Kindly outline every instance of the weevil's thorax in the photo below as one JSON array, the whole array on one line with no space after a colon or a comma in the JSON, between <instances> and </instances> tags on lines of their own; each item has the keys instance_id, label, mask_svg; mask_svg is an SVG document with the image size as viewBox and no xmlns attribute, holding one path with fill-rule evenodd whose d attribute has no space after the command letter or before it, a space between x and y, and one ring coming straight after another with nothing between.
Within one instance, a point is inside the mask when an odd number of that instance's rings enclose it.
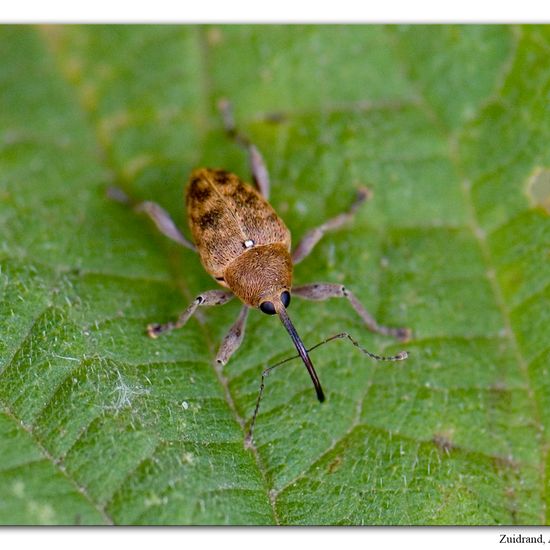
<instances>
[{"instance_id":1,"label":"weevil's thorax","mask_svg":"<svg viewBox=\"0 0 550 550\"><path fill-rule=\"evenodd\" d=\"M265 300L271 300L278 299L281 293L286 290L290 291L292 282L292 263L290 253L285 245L279 243L251 248L242 254L227 266L224 273L225 282L238 298L251 307L257 307Z\"/></svg>"}]
</instances>

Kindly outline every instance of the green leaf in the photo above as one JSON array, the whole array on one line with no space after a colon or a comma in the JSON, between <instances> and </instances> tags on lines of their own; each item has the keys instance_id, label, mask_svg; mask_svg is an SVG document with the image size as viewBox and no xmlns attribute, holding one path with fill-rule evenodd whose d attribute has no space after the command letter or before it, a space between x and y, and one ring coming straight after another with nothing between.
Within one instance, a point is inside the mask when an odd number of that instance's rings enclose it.
<instances>
[{"instance_id":1,"label":"green leaf","mask_svg":"<svg viewBox=\"0 0 550 550\"><path fill-rule=\"evenodd\" d=\"M359 26L128 26L0 27L0 286L0 520L1 524L541 524L549 522L550 314L549 210L550 138L550 31L549 27L455 26L405 27ZM222 167L249 178L244 154L224 136L215 105L222 96L232 99L238 123L263 152L272 176L272 203L291 228L295 243L304 232L346 209L358 185L370 185L374 196L347 228L326 235L311 256L295 269L295 282L331 281L346 284L381 323L414 329L408 362L375 363L341 340L312 353L328 402L319 405L304 367L296 362L273 372L267 383L251 450L244 447L246 427L254 408L262 369L293 353L291 342L277 320L252 311L242 347L222 370L212 367L217 346L239 310L238 302L204 311L180 330L153 341L145 336L146 323L172 319L201 291L216 287L194 254L160 237L146 220L105 198L106 187L115 183L137 198L159 201L187 232L182 193L190 170L199 166ZM291 317L308 346L345 329L374 353L395 354L403 345L368 332L345 301L307 302L292 301Z\"/></svg>"}]
</instances>

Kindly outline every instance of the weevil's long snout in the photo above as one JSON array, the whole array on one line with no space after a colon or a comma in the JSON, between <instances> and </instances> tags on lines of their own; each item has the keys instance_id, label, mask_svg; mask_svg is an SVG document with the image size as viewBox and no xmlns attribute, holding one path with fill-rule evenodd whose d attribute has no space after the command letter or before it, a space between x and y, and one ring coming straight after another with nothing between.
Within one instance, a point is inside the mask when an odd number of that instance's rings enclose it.
<instances>
[{"instance_id":1,"label":"weevil's long snout","mask_svg":"<svg viewBox=\"0 0 550 550\"><path fill-rule=\"evenodd\" d=\"M283 324L290 336L295 346L297 351L305 365L314 385L318 400L322 402L326 399L318 377L307 351L294 326L293 325L283 304L279 302L275 306L278 314Z\"/></svg>"}]
</instances>

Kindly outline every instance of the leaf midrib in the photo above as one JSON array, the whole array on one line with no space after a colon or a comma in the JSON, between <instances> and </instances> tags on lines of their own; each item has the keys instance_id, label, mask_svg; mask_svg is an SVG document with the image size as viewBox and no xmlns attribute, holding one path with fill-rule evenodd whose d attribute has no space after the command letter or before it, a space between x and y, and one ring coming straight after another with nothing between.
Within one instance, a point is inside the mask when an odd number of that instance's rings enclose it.
<instances>
[{"instance_id":1,"label":"leaf midrib","mask_svg":"<svg viewBox=\"0 0 550 550\"><path fill-rule=\"evenodd\" d=\"M69 89L76 90L75 97L81 111L85 114L85 118L95 138L98 154L98 163L115 174L120 181L125 181L124 176L113 161L109 145L101 136L101 120L94 111L87 109L79 91L79 85L73 83L66 78L66 71L59 70L59 76L67 85ZM232 395L229 388L229 382L223 371L215 367L215 344L205 323L197 315L197 320L211 359L210 364L213 369L221 388L223 397L234 419L241 428L243 435L243 446L246 433L246 421L239 415ZM203 99L201 112L204 120L200 127L201 135L199 142L204 142L209 131L206 114L210 89L209 79L204 76L208 74L207 62L205 49L206 45L204 38L205 28L198 28L195 38L199 43L201 54L201 62L203 66L201 85L203 89ZM267 479L267 473L255 444L251 447L260 475L266 487L265 493L271 508L274 523L279 524L276 510ZM185 283L185 277L180 269L172 269L173 280L187 301L191 302L194 297ZM181 264L181 254L179 250L174 250L167 259L169 263L176 263ZM63 62L54 46L50 50L56 66L62 68ZM51 38L47 33L38 33L40 38L46 45ZM72 483L78 486L77 481L71 478ZM109 501L104 504L105 509L108 509ZM109 518L109 522L113 523L113 519ZM200 152L200 146L196 149ZM65 476L69 477L65 471Z\"/></svg>"}]
</instances>

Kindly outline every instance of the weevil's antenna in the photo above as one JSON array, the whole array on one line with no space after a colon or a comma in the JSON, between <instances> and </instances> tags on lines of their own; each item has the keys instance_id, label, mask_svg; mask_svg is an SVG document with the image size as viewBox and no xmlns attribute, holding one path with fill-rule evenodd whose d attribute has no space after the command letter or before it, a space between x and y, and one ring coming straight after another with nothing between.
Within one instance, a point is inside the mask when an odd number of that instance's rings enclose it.
<instances>
[{"instance_id":1,"label":"weevil's antenna","mask_svg":"<svg viewBox=\"0 0 550 550\"><path fill-rule=\"evenodd\" d=\"M285 307L281 304L278 310L278 315L287 331L289 333L299 355L306 367L314 385L318 400L322 403L325 399L325 397L319 379L309 356L308 352L298 334L289 317Z\"/></svg>"},{"instance_id":2,"label":"weevil's antenna","mask_svg":"<svg viewBox=\"0 0 550 550\"><path fill-rule=\"evenodd\" d=\"M329 337L308 349L304 350L306 354L334 340L347 338L352 344L369 357L378 361L400 361L408 359L408 351L402 351L395 355L391 356L382 356L375 354L364 348L347 332L342 332ZM245 441L245 446L250 446L252 442L254 425L258 414L263 393L265 386L265 380L272 370L302 356L299 354L287 358L266 369L262 373L260 386L253 415L250 424Z\"/></svg>"}]
</instances>

